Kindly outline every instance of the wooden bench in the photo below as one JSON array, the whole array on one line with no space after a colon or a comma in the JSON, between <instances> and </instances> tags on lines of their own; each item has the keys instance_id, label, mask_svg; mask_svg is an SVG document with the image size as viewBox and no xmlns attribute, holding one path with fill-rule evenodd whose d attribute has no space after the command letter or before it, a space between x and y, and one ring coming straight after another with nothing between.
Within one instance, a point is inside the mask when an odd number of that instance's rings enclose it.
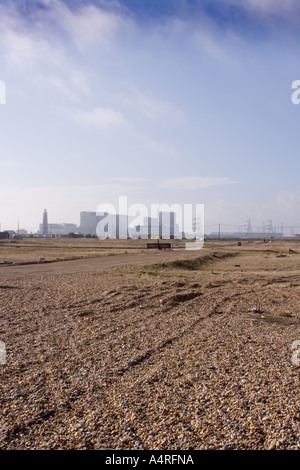
<instances>
[{"instance_id":1,"label":"wooden bench","mask_svg":"<svg viewBox=\"0 0 300 470\"><path fill-rule=\"evenodd\" d=\"M156 243L147 243L147 249L156 249L160 250L165 249L171 249L171 243L159 243L159 241Z\"/></svg>"}]
</instances>

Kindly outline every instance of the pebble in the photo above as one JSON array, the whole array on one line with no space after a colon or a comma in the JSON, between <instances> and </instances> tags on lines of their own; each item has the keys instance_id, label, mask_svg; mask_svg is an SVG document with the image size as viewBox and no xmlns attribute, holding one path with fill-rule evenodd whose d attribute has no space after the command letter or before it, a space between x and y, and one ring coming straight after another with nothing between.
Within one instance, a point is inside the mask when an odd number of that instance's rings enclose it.
<instances>
[{"instance_id":1,"label":"pebble","mask_svg":"<svg viewBox=\"0 0 300 470\"><path fill-rule=\"evenodd\" d=\"M185 273L178 287L178 274L164 270L163 276L116 271L34 276L13 279L17 289L1 289L0 294L1 325L7 352L7 364L1 364L0 398L3 421L0 449L170 449L183 450L187 449L248 450L299 449L299 371L290 360L295 350L291 345L300 339L299 329L293 324L273 321L249 317L248 308L255 300L258 291L257 280L226 285L221 273L213 276L213 282L202 272ZM284 292L289 302L296 303L297 291L285 286ZM261 295L270 296L270 287L261 287ZM271 314L275 316L278 305L273 301ZM276 285L274 296L282 295Z\"/></svg>"}]
</instances>

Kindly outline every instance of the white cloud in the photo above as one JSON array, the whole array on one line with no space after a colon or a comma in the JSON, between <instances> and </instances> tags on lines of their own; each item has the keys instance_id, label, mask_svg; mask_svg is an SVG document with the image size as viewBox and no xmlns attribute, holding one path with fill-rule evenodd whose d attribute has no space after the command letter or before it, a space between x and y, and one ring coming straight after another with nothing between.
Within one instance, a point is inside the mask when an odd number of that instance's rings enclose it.
<instances>
[{"instance_id":1,"label":"white cloud","mask_svg":"<svg viewBox=\"0 0 300 470\"><path fill-rule=\"evenodd\" d=\"M0 27L1 35L1 46L3 50L3 54L8 65L23 68L24 71L30 70L35 64L46 62L54 64L63 63L61 52L51 46L45 39L33 37L29 34L19 32L13 29L3 28L3 23Z\"/></svg>"},{"instance_id":2,"label":"white cloud","mask_svg":"<svg viewBox=\"0 0 300 470\"><path fill-rule=\"evenodd\" d=\"M60 112L71 120L81 125L90 129L98 128L103 130L108 129L112 127L123 127L127 125L127 121L122 113L111 108L97 107L92 109L88 110L77 108L57 108Z\"/></svg>"},{"instance_id":3,"label":"white cloud","mask_svg":"<svg viewBox=\"0 0 300 470\"><path fill-rule=\"evenodd\" d=\"M141 134L139 135L137 134L135 138L141 143L143 148L151 153L156 156L157 155L169 159L169 158L173 159L179 156L177 149L171 144L151 138Z\"/></svg>"},{"instance_id":4,"label":"white cloud","mask_svg":"<svg viewBox=\"0 0 300 470\"><path fill-rule=\"evenodd\" d=\"M161 121L165 123L178 124L184 123L187 119L186 112L168 99L165 98L149 91L145 91L138 88L133 83L126 86L125 91L117 91L113 94L112 98L114 102L131 112L132 110L137 115L150 121Z\"/></svg>"},{"instance_id":5,"label":"white cloud","mask_svg":"<svg viewBox=\"0 0 300 470\"><path fill-rule=\"evenodd\" d=\"M226 28L221 31L216 21L210 17L205 11L200 9L201 13L194 17L189 17L184 19L178 18L173 18L167 19L164 23L152 26L155 33L157 43L162 40L167 42L169 41L180 42L187 45L190 48L194 48L201 53L218 61L225 61L235 62L232 52L232 45L235 49L241 42L241 38L230 29Z\"/></svg>"},{"instance_id":6,"label":"white cloud","mask_svg":"<svg viewBox=\"0 0 300 470\"><path fill-rule=\"evenodd\" d=\"M141 92L136 90L133 94L132 102L143 115L152 120L163 119L178 123L182 122L185 118L185 114L183 111L166 100L162 99L159 99L148 93Z\"/></svg>"},{"instance_id":7,"label":"white cloud","mask_svg":"<svg viewBox=\"0 0 300 470\"><path fill-rule=\"evenodd\" d=\"M232 181L225 177L181 177L159 178L124 177L120 178L110 178L111 182L115 182L114 184L120 183L129 185L126 187L130 188L132 186L135 190L139 188L142 190L149 189L186 190L203 189L215 186L225 185L232 184L237 184L237 181Z\"/></svg>"},{"instance_id":8,"label":"white cloud","mask_svg":"<svg viewBox=\"0 0 300 470\"><path fill-rule=\"evenodd\" d=\"M92 96L92 91L89 84L87 75L86 75L81 71L73 69L75 70L66 71L66 76L61 76L58 74L50 74L48 75L37 73L35 77L32 78L35 84L41 89L45 89L49 90L58 95L74 102L80 102L84 98Z\"/></svg>"},{"instance_id":9,"label":"white cloud","mask_svg":"<svg viewBox=\"0 0 300 470\"><path fill-rule=\"evenodd\" d=\"M239 0L226 0L229 4L237 6L246 10L253 13L264 15L275 15L281 17L283 16L292 20L299 19L299 1L297 0L245 0L242 2Z\"/></svg>"},{"instance_id":10,"label":"white cloud","mask_svg":"<svg viewBox=\"0 0 300 470\"><path fill-rule=\"evenodd\" d=\"M50 29L47 26L47 17L44 17L42 21L36 22L29 22L27 17L19 13L12 3L10 7L4 6L0 6L0 28L1 40L0 49L8 65L22 68L24 72L29 71L36 65L47 64L47 66L60 66L66 63L66 58L62 43L58 44L57 39L53 41L53 35L48 34Z\"/></svg>"},{"instance_id":11,"label":"white cloud","mask_svg":"<svg viewBox=\"0 0 300 470\"><path fill-rule=\"evenodd\" d=\"M129 22L116 13L104 11L100 7L86 6L76 11L72 11L61 1L49 2L48 9L34 12L30 18L19 13L13 3L9 7L0 5L0 33L1 37L0 54L9 70L21 69L24 82L30 82L42 89L46 87L58 92L73 101L78 101L81 96L91 95L90 80L93 70L82 64L78 68L78 63L81 59L74 54L77 48L81 53L85 47L96 46L97 53L107 46L112 44L117 33L129 28Z\"/></svg>"},{"instance_id":12,"label":"white cloud","mask_svg":"<svg viewBox=\"0 0 300 470\"><path fill-rule=\"evenodd\" d=\"M17 165L17 162L15 161L11 161L7 160L5 161L0 161L0 166L5 167L12 167Z\"/></svg>"},{"instance_id":13,"label":"white cloud","mask_svg":"<svg viewBox=\"0 0 300 470\"><path fill-rule=\"evenodd\" d=\"M171 189L184 190L191 190L195 189L206 188L214 186L224 185L237 183L236 181L232 181L225 177L192 177L187 176L187 177L170 178L161 182L161 186L167 188Z\"/></svg>"},{"instance_id":14,"label":"white cloud","mask_svg":"<svg viewBox=\"0 0 300 470\"><path fill-rule=\"evenodd\" d=\"M56 20L77 46L80 51L91 45L96 45L101 48L109 46L116 35L121 31L130 29L132 26L130 22L119 14L111 11L106 11L98 7L91 5L85 6L81 8L77 12L73 12L60 2L57 2L53 14Z\"/></svg>"}]
</instances>

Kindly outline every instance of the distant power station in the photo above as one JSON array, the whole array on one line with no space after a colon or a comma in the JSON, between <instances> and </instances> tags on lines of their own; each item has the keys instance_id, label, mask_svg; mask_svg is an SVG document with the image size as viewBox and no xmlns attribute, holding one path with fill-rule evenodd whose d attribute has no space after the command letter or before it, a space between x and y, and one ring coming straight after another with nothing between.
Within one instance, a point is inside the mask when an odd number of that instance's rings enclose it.
<instances>
[{"instance_id":1,"label":"distant power station","mask_svg":"<svg viewBox=\"0 0 300 470\"><path fill-rule=\"evenodd\" d=\"M60 236L65 236L71 233L78 234L85 236L97 236L97 226L102 221L105 238L123 238L124 232L128 234L128 220L127 216L116 214L114 223L109 228L106 222L107 213L100 214L95 212L84 211L80 212L80 225L66 223L56 224L48 222L48 214L46 208L43 213L43 220L39 227L38 235L45 237ZM169 233L169 238L175 238L175 234L183 235L178 233L178 226L175 220L175 215L173 212L167 213L160 212L157 219L148 217L144 218L143 224L134 226L133 230L136 234L136 238L150 238L150 234L154 234L156 238L168 238L164 236Z\"/></svg>"},{"instance_id":2,"label":"distant power station","mask_svg":"<svg viewBox=\"0 0 300 470\"><path fill-rule=\"evenodd\" d=\"M76 224L64 223L59 224L51 223L48 222L48 214L46 209L45 208L43 215L43 220L42 224L39 225L39 229L38 234L43 236L44 237L61 236L65 236L71 233L79 232L78 231L78 227Z\"/></svg>"},{"instance_id":3,"label":"distant power station","mask_svg":"<svg viewBox=\"0 0 300 470\"><path fill-rule=\"evenodd\" d=\"M134 233L136 238L140 238L144 239L149 238L185 238L185 234L179 231L179 227L176 222L176 214L173 212L159 212L157 218L145 217L140 225L130 226L128 216L124 215L115 214L113 223L108 223L109 218L107 213L102 213L87 211L80 212L80 222L79 226L71 223L49 223L47 210L45 209L43 213L42 223L39 226L39 230L37 234L44 237L61 236L67 236L74 233L78 236L87 236L98 237L100 230L104 238L124 238L127 232L128 238L132 238L131 234ZM221 224L218 224L218 231L204 234L206 239L227 238L249 239L270 237L275 238L280 238L284 236L282 223L280 233L273 225L271 219L258 230L252 230L250 218L246 223L243 230L228 232L221 229ZM296 234L295 237L300 237L300 234Z\"/></svg>"},{"instance_id":4,"label":"distant power station","mask_svg":"<svg viewBox=\"0 0 300 470\"><path fill-rule=\"evenodd\" d=\"M19 228L19 220L17 230L9 230L1 231L1 223L0 226L0 238L18 238L39 236L40 237L64 237L68 236L83 237L94 237L114 239L135 238L148 239L146 238L159 239L181 239L188 238L192 239L195 233L197 225L197 220L194 216L192 226L186 234L180 222L183 217L178 216L176 211L169 210L164 208L164 210L159 210L155 213L155 217L146 217L147 211L143 218L129 215L114 213L84 211L80 212L80 221L79 225L71 223L49 223L47 209L44 209L38 231L29 233L24 229ZM251 222L249 217L244 226L232 225L224 223L215 224L206 226L211 228L214 227L216 231L211 230L210 232L203 233L204 239L255 239L293 237L300 238L300 234L298 230L300 226L284 226L281 221L280 230L276 230L271 218L253 230ZM233 226L238 230L232 230Z\"/></svg>"},{"instance_id":5,"label":"distant power station","mask_svg":"<svg viewBox=\"0 0 300 470\"><path fill-rule=\"evenodd\" d=\"M95 212L91 212L84 211L80 212L80 219L79 232L86 236L87 235L96 236L96 229L98 224L101 219L103 219L103 216L97 215L97 213Z\"/></svg>"},{"instance_id":6,"label":"distant power station","mask_svg":"<svg viewBox=\"0 0 300 470\"><path fill-rule=\"evenodd\" d=\"M128 216L116 214L114 218L114 222L109 228L107 222L107 213L100 214L95 212L84 212L86 211L80 213L80 221L79 232L86 236L87 235L96 236L100 234L97 231L97 226L102 220L103 230L103 234L109 238L124 238L124 232L129 237L128 226ZM158 218L156 219L148 217L144 218L143 224L134 226L133 230L136 234L136 238L144 238L142 239L150 238L150 234L155 234L157 238L162 238L167 233L169 234L169 238L173 238L178 231L178 227L175 222L175 215L173 212L165 213L160 212ZM105 232L106 225L107 223L107 232Z\"/></svg>"}]
</instances>

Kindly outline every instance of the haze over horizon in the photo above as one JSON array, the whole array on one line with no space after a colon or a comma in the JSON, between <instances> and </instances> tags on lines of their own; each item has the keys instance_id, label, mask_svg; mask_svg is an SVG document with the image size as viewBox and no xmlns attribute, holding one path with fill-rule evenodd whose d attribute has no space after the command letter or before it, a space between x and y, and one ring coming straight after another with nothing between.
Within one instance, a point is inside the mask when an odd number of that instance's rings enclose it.
<instances>
[{"instance_id":1,"label":"haze over horizon","mask_svg":"<svg viewBox=\"0 0 300 470\"><path fill-rule=\"evenodd\" d=\"M300 233L300 205L298 140L300 124L300 106L292 103L292 83L300 78L299 40L300 36L300 5L298 1L260 0L94 0L3 0L0 7L0 79L6 86L6 104L0 104L1 139L0 156L1 183L0 192L0 222L2 230L20 227L35 232L42 221L43 209L47 209L50 223L79 223L80 211L96 211L100 203L117 203L119 195L127 195L129 203L204 203L206 232L215 231L218 223L227 231L237 231L250 217L253 230L270 220L279 232L282 223L288 235L293 230Z\"/></svg>"}]
</instances>

